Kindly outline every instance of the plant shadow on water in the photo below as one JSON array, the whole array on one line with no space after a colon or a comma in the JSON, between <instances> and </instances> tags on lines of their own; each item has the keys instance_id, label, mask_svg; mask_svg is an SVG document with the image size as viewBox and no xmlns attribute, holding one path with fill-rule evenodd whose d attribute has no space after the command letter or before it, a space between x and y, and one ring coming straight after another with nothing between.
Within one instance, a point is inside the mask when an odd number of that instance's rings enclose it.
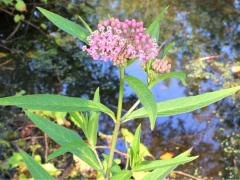
<instances>
[{"instance_id":1,"label":"plant shadow on water","mask_svg":"<svg viewBox=\"0 0 240 180\"><path fill-rule=\"evenodd\" d=\"M80 9L83 16L94 27L99 19L105 18L108 14L122 18L134 18L143 20L147 23L158 14L163 7L170 6L168 14L161 24L161 32L160 36L161 42L168 43L172 41L176 41L176 47L170 58L175 69L186 70L189 74L193 73L186 68L194 59L204 56L217 55L222 57L218 60L223 64L234 64L238 62L240 49L240 15L240 2L236 0L227 2L221 1L212 2L208 0L187 2L171 1L146 1L134 0L130 3L126 1L109 0L111 1L101 0L103 1L81 1L79 6L73 3L71 8L72 14ZM117 103L118 77L116 69L110 65L91 61L80 49L81 43L67 37L59 32L51 33L50 39L34 31L34 33L28 33L22 37L28 41L23 43L22 40L16 40L12 48L17 49L21 48L26 56L16 55L8 57L14 60L9 66L1 68L0 87L0 96L7 96L23 90L28 94L39 93L58 93L66 95L92 98L95 90L99 85L101 92L101 101L114 109ZM151 133L148 121L139 120L142 124L142 142L150 148L150 152L157 158L166 152L176 154L191 147L195 148L194 153L200 155L199 159L183 167L187 173L216 178L221 174L228 178L230 173L224 169L228 166L237 166L234 162L240 158L239 153L234 156L227 154L222 143L234 133L239 134L239 116L238 103L229 98L207 108L184 114L171 117L160 117L155 128ZM153 89L153 93L158 101L219 89L224 83L223 75L217 75L217 79L223 79L222 83L216 83L210 79L194 75L188 77L189 86L184 86L178 81L174 79L156 85ZM10 129L16 129L19 124L19 116L14 116L15 112L8 114L9 108L1 108L1 129L0 134L3 139L11 139L15 137ZM142 79L146 78L137 61L126 69L127 73ZM130 88L125 86L124 108L130 107L136 100ZM100 131L108 134L113 124L104 115L100 122ZM139 121L125 123L124 127L129 126L133 133ZM56 7L52 11L64 10L64 4L56 3ZM124 151L123 143L119 141L117 148ZM214 73L214 68L210 68L209 72ZM18 110L11 108L18 113ZM25 27L21 27L23 32Z\"/></svg>"}]
</instances>

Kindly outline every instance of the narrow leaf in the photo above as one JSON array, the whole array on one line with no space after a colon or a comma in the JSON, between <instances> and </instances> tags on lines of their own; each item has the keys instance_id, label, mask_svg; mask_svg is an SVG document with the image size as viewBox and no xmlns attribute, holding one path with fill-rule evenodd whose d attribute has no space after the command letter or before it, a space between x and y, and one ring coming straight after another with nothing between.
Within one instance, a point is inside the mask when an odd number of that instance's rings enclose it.
<instances>
[{"instance_id":1,"label":"narrow leaf","mask_svg":"<svg viewBox=\"0 0 240 180\"><path fill-rule=\"evenodd\" d=\"M175 42L172 42L170 43L164 48L163 53L163 57L161 58L163 58L168 54L171 49L173 49L174 45L175 47Z\"/></svg>"},{"instance_id":2,"label":"narrow leaf","mask_svg":"<svg viewBox=\"0 0 240 180\"><path fill-rule=\"evenodd\" d=\"M81 138L77 133L73 131L59 125L46 119L36 115L30 112L26 112L31 121L40 129L49 136L49 137L62 146L64 146L73 142L76 142L80 145L70 152L74 154L77 156L89 165L95 169L99 170L100 169L100 165L95 154L92 150Z\"/></svg>"},{"instance_id":3,"label":"narrow leaf","mask_svg":"<svg viewBox=\"0 0 240 180\"><path fill-rule=\"evenodd\" d=\"M108 115L114 119L115 119L114 114L111 110L102 104L90 100L82 99L74 97L70 97L58 95L40 94L34 94L36 95L16 96L15 96L0 98L0 105L9 106L17 106L21 108L32 110L52 111L57 112L66 112L87 111L98 111L107 113Z\"/></svg>"},{"instance_id":4,"label":"narrow leaf","mask_svg":"<svg viewBox=\"0 0 240 180\"><path fill-rule=\"evenodd\" d=\"M76 37L85 42L87 42L86 40L89 35L89 33L86 29L79 25L57 14L51 12L43 8L39 7L38 6L38 10L54 24L59 28L73 36Z\"/></svg>"},{"instance_id":5,"label":"narrow leaf","mask_svg":"<svg viewBox=\"0 0 240 180\"><path fill-rule=\"evenodd\" d=\"M133 171L148 171L160 168L171 167L177 166L185 163L190 162L198 158L198 156L194 156L192 157L186 157L176 158L165 160L146 161L144 161L138 166L133 169Z\"/></svg>"},{"instance_id":6,"label":"narrow leaf","mask_svg":"<svg viewBox=\"0 0 240 180\"><path fill-rule=\"evenodd\" d=\"M89 141L91 145L95 146L97 141L98 124L99 118L99 113L97 112L92 112L91 111L89 120L88 125L88 129ZM99 88L97 88L97 90L95 92L93 101L97 103L100 103L100 99Z\"/></svg>"},{"instance_id":7,"label":"narrow leaf","mask_svg":"<svg viewBox=\"0 0 240 180\"><path fill-rule=\"evenodd\" d=\"M178 165L172 165L174 166L169 166L156 169L149 173L145 176L144 176L143 180L149 180L147 179L156 180L164 180L166 177L167 176L176 168L177 168ZM189 156L192 149L191 147L190 149L182 153L176 157L175 156L175 160L177 158L182 158L187 157Z\"/></svg>"},{"instance_id":8,"label":"narrow leaf","mask_svg":"<svg viewBox=\"0 0 240 180\"><path fill-rule=\"evenodd\" d=\"M171 78L175 78L180 80L184 86L185 84L186 86L186 80L185 82L186 78L186 74L183 72L169 72L171 73L166 73L162 74L157 77L151 82L150 83L149 87L151 88L156 85L159 81L164 80Z\"/></svg>"},{"instance_id":9,"label":"narrow leaf","mask_svg":"<svg viewBox=\"0 0 240 180\"><path fill-rule=\"evenodd\" d=\"M131 76L127 76L126 79L127 82L130 86L136 93L137 95L144 107L143 107L145 111L148 115L150 119L151 129L153 129L155 124L157 113L157 106L153 96L151 92L148 88L143 82L136 78Z\"/></svg>"},{"instance_id":10,"label":"narrow leaf","mask_svg":"<svg viewBox=\"0 0 240 180\"><path fill-rule=\"evenodd\" d=\"M180 114L193 111L204 107L223 99L224 98L234 94L238 91L240 90L240 86L230 88L202 94L201 95L193 96L179 98L166 101L157 103L157 116L161 117L162 116L167 116ZM143 108L141 108L137 110L132 112L127 118L122 121L125 122L132 119L149 117L147 111Z\"/></svg>"},{"instance_id":11,"label":"narrow leaf","mask_svg":"<svg viewBox=\"0 0 240 180\"><path fill-rule=\"evenodd\" d=\"M161 12L151 24L148 28L146 32L154 39L157 41L158 41L160 32L160 22L164 16L168 9L168 7L164 8Z\"/></svg>"},{"instance_id":12,"label":"narrow leaf","mask_svg":"<svg viewBox=\"0 0 240 180\"><path fill-rule=\"evenodd\" d=\"M138 165L141 161L140 149L140 145L141 129L141 124L140 124L137 129L135 133L135 135L132 143L130 147L130 166L133 168Z\"/></svg>"},{"instance_id":13,"label":"narrow leaf","mask_svg":"<svg viewBox=\"0 0 240 180\"><path fill-rule=\"evenodd\" d=\"M89 32L90 33L92 33L92 30L88 24L82 17L78 15L79 20L80 19L84 26Z\"/></svg>"},{"instance_id":14,"label":"narrow leaf","mask_svg":"<svg viewBox=\"0 0 240 180\"><path fill-rule=\"evenodd\" d=\"M33 158L26 153L24 151L20 150L20 153L28 169L33 177L33 178L37 180L38 179L50 180L54 180L54 178L49 175L48 172L43 169L43 167L34 160L33 159Z\"/></svg>"}]
</instances>

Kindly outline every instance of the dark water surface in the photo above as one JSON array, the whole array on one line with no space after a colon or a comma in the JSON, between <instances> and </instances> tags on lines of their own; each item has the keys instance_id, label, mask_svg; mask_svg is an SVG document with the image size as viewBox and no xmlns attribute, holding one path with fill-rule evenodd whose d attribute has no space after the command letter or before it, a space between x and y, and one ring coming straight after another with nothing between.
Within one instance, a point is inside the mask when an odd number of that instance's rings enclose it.
<instances>
[{"instance_id":1,"label":"dark water surface","mask_svg":"<svg viewBox=\"0 0 240 180\"><path fill-rule=\"evenodd\" d=\"M71 7L65 11L65 0L45 7L49 9L70 18L76 13L82 15L94 28L98 20L105 18L109 15L121 18L133 18L144 21L148 25L159 13L164 7L169 6L169 12L161 24L160 44L175 41L176 45L170 56L175 70L185 70L194 59L207 56L220 56L219 62L230 65L238 63L240 48L240 0L216 0L212 1L206 0L196 1L140 0L124 1L116 0L71 1ZM118 71L109 64L104 64L97 62L92 62L90 58L80 51L81 42L75 41L64 34L60 34L45 18L41 17L37 11L32 10L32 15L35 22L42 22L48 25L48 35L44 35L30 28L23 24L14 41L8 44L14 51L8 57L12 62L6 66L0 67L0 96L13 95L20 91L24 90L26 94L39 93L59 93L72 96L91 98L95 89L99 86L102 94L102 101L113 108L117 105ZM235 162L238 157L226 153L220 142L230 139L229 135L239 134L239 116L237 103L229 98L207 108L190 113L169 117L163 117L158 119L155 130L151 132L147 120L126 123L122 126L129 128L133 133L138 123L142 122L143 129L142 142L149 147L151 152L158 158L165 152L170 152L177 154L193 146L193 154L201 156L195 161L181 168L186 172L207 177L219 178L221 174L225 177L230 177L227 167L239 168ZM157 101L161 101L193 94L197 94L221 88L225 80L219 73L216 78L222 79L222 83L218 84L209 79L195 79L189 74L188 78L189 86L184 86L178 81L174 79L160 83L152 89ZM19 111L15 109L9 113L10 108L1 108L0 118L2 122L0 134L1 138L10 138L14 134L12 130L20 120L18 116ZM0 34L3 41L16 25L3 13L1 15ZM139 63L137 62L127 68L126 73L145 80L146 76L140 67ZM129 87L125 87L124 109L129 107L137 100ZM104 117L101 121L100 130L106 133L113 127ZM120 143L117 148L123 149ZM231 72L230 68L224 70ZM229 76L234 79L233 75Z\"/></svg>"}]
</instances>

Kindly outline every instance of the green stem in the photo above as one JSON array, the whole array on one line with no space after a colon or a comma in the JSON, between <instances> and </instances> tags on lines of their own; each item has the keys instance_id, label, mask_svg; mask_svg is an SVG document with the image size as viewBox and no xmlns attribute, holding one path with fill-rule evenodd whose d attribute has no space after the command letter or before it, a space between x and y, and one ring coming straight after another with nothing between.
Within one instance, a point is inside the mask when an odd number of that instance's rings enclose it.
<instances>
[{"instance_id":1,"label":"green stem","mask_svg":"<svg viewBox=\"0 0 240 180\"><path fill-rule=\"evenodd\" d=\"M136 107L140 104L140 100L139 100L134 103L134 104L122 118L122 120L123 120L134 111Z\"/></svg>"},{"instance_id":2,"label":"green stem","mask_svg":"<svg viewBox=\"0 0 240 180\"><path fill-rule=\"evenodd\" d=\"M114 131L112 137L111 147L110 152L108 164L108 167L106 173L106 179L110 179L110 174L113 161L114 157L114 153L116 144L119 131L121 122L120 122L122 110L123 91L124 89L124 68L121 68L120 71L120 85L119 92L118 103L117 116L115 124Z\"/></svg>"}]
</instances>

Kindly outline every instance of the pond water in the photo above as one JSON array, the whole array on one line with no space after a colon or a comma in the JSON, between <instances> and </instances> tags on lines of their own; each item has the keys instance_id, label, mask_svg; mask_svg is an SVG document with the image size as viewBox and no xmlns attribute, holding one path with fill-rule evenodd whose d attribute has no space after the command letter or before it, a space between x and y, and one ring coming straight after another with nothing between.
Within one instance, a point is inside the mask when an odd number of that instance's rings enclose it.
<instances>
[{"instance_id":1,"label":"pond water","mask_svg":"<svg viewBox=\"0 0 240 180\"><path fill-rule=\"evenodd\" d=\"M99 62L94 62L80 51L81 42L72 39L60 32L36 11L32 8L31 15L32 21L40 25L40 21L48 26L47 33L51 35L45 35L23 23L12 41L8 42L3 41L16 26L5 14L0 11L0 32L1 42L8 47L2 47L2 51L9 53L7 57L12 62L0 68L0 93L2 97L22 92L27 94L38 93L54 93L87 98L91 98L95 89L99 86L102 93L102 101L114 109L117 103L118 77L118 71L109 64L103 64ZM170 56L175 70L184 70L196 58L208 56L219 56L218 61L223 64L234 65L239 61L240 43L240 0L218 0L212 1L206 0L196 1L138 0L127 1L113 0L89 1L78 0L69 2L61 1L48 4L47 8L71 19L75 13L81 15L94 28L99 20L111 16L122 18L133 18L144 21L148 25L154 17L158 15L164 7L169 6L168 14L161 23L160 43L176 42L176 46ZM193 155L199 155L199 159L181 168L185 172L210 178L230 177L228 167L239 168L235 161L239 158L232 154L227 154L221 143L225 140L232 142L230 136L239 133L240 117L238 113L238 104L229 98L207 108L193 112L171 117L159 117L154 131L150 131L148 120L141 120L124 124L123 127L128 127L133 133L138 123L142 122L143 129L142 142L149 147L152 154L158 158L166 152L177 154L193 146ZM188 76L188 86L183 86L177 79L172 79L166 82L161 82L152 89L157 101L165 100L204 92L219 89L224 82L221 74L216 77L223 80L222 84L217 84L209 79L194 78ZM3 139L11 139L14 130L21 122L16 114L20 114L19 110L12 108L10 113L8 108L2 108L0 116L2 120L0 134ZM137 61L126 69L126 73L145 80L146 76ZM128 108L135 102L136 98L130 88L126 86L125 91L124 108ZM113 125L104 117L101 121L100 131L108 134ZM117 148L124 150L120 142ZM11 54L9 52L7 48L11 48Z\"/></svg>"}]
</instances>

